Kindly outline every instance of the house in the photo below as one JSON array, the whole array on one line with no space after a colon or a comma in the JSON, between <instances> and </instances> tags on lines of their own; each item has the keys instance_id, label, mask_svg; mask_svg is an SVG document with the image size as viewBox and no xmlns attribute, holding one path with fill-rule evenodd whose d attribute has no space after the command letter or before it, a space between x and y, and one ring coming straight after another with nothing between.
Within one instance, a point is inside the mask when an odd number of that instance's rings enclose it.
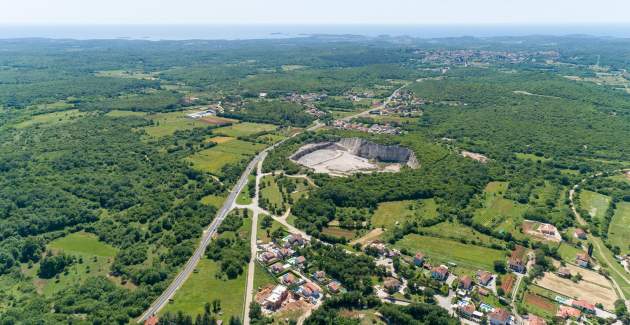
<instances>
[{"instance_id":1,"label":"house","mask_svg":"<svg viewBox=\"0 0 630 325\"><path fill-rule=\"evenodd\" d=\"M310 297L317 298L320 296L321 292L321 288L315 284L311 282L308 282L302 286L301 289L302 294L306 297Z\"/></svg>"},{"instance_id":2,"label":"house","mask_svg":"<svg viewBox=\"0 0 630 325\"><path fill-rule=\"evenodd\" d=\"M389 278L384 279L384 286L387 291L391 292L395 292L399 291L401 286L401 282L397 279L392 277L387 277Z\"/></svg>"},{"instance_id":3,"label":"house","mask_svg":"<svg viewBox=\"0 0 630 325\"><path fill-rule=\"evenodd\" d=\"M592 304L584 300L575 300L572 302L572 306L585 313L594 314L595 314L595 306Z\"/></svg>"},{"instance_id":4,"label":"house","mask_svg":"<svg viewBox=\"0 0 630 325\"><path fill-rule=\"evenodd\" d=\"M557 272L558 276L565 278L570 278L571 276L571 274L570 269L569 269L565 267L560 267Z\"/></svg>"},{"instance_id":5,"label":"house","mask_svg":"<svg viewBox=\"0 0 630 325\"><path fill-rule=\"evenodd\" d=\"M539 228L539 230L542 234L550 236L554 236L557 234L557 230L555 226L551 225L552 224L543 223Z\"/></svg>"},{"instance_id":6,"label":"house","mask_svg":"<svg viewBox=\"0 0 630 325\"><path fill-rule=\"evenodd\" d=\"M159 322L159 318L157 316L153 315L151 316L145 320L144 325L157 325Z\"/></svg>"},{"instance_id":7,"label":"house","mask_svg":"<svg viewBox=\"0 0 630 325\"><path fill-rule=\"evenodd\" d=\"M327 285L328 289L333 293L337 293L340 291L341 287L340 283L336 281L333 281Z\"/></svg>"},{"instance_id":8,"label":"house","mask_svg":"<svg viewBox=\"0 0 630 325\"><path fill-rule=\"evenodd\" d=\"M488 296L490 292L486 289L479 287L477 292L481 295L484 296Z\"/></svg>"},{"instance_id":9,"label":"house","mask_svg":"<svg viewBox=\"0 0 630 325\"><path fill-rule=\"evenodd\" d=\"M425 255L423 253L419 252L417 252L414 257L414 261L413 259L414 265L418 266L422 266L422 265L424 262Z\"/></svg>"},{"instance_id":10,"label":"house","mask_svg":"<svg viewBox=\"0 0 630 325\"><path fill-rule=\"evenodd\" d=\"M435 279L441 281L443 281L447 279L448 275L448 268L446 268L446 267L442 265L438 267L434 267L431 271L431 276Z\"/></svg>"},{"instance_id":11,"label":"house","mask_svg":"<svg viewBox=\"0 0 630 325\"><path fill-rule=\"evenodd\" d=\"M472 279L470 276L466 275L463 276L459 278L459 285L462 289L466 290L470 290L472 287Z\"/></svg>"},{"instance_id":12,"label":"house","mask_svg":"<svg viewBox=\"0 0 630 325\"><path fill-rule=\"evenodd\" d=\"M291 234L288 238L287 242L292 246L298 245L299 246L303 245L304 243L304 239L301 234Z\"/></svg>"},{"instance_id":13,"label":"house","mask_svg":"<svg viewBox=\"0 0 630 325\"><path fill-rule=\"evenodd\" d=\"M525 249L523 246L516 246L508 260L508 264L509 268L515 272L521 273L525 273L526 269L526 265L527 259Z\"/></svg>"},{"instance_id":14,"label":"house","mask_svg":"<svg viewBox=\"0 0 630 325\"><path fill-rule=\"evenodd\" d=\"M302 264L303 266L306 261L305 257L303 256L298 256L295 260L295 264L301 266Z\"/></svg>"},{"instance_id":15,"label":"house","mask_svg":"<svg viewBox=\"0 0 630 325\"><path fill-rule=\"evenodd\" d=\"M465 305L461 305L458 307L458 311L461 317L468 319L472 319L476 310L475 305L471 303L469 303Z\"/></svg>"},{"instance_id":16,"label":"house","mask_svg":"<svg viewBox=\"0 0 630 325\"><path fill-rule=\"evenodd\" d=\"M279 261L271 266L271 271L274 273L280 273L284 271L284 266Z\"/></svg>"},{"instance_id":17,"label":"house","mask_svg":"<svg viewBox=\"0 0 630 325\"><path fill-rule=\"evenodd\" d=\"M281 282L286 285L291 285L295 283L296 283L297 280L294 274L290 272L285 274L284 274L281 279Z\"/></svg>"},{"instance_id":18,"label":"house","mask_svg":"<svg viewBox=\"0 0 630 325\"><path fill-rule=\"evenodd\" d=\"M265 92L260 92L259 94L259 98L266 98L268 94Z\"/></svg>"},{"instance_id":19,"label":"house","mask_svg":"<svg viewBox=\"0 0 630 325\"><path fill-rule=\"evenodd\" d=\"M586 268L590 267L589 266L589 255L585 252L580 252L576 254L575 263L580 266Z\"/></svg>"},{"instance_id":20,"label":"house","mask_svg":"<svg viewBox=\"0 0 630 325\"><path fill-rule=\"evenodd\" d=\"M510 314L505 310L501 308L496 308L494 311L488 314L488 318L489 324L494 325L506 325L510 323Z\"/></svg>"},{"instance_id":21,"label":"house","mask_svg":"<svg viewBox=\"0 0 630 325\"><path fill-rule=\"evenodd\" d=\"M295 253L294 252L293 250L289 248L285 248L283 247L278 251L278 255L283 258L286 258L291 256Z\"/></svg>"},{"instance_id":22,"label":"house","mask_svg":"<svg viewBox=\"0 0 630 325\"><path fill-rule=\"evenodd\" d=\"M268 263L276 259L276 257L277 257L275 253L271 251L266 251L261 254L260 258L263 263Z\"/></svg>"},{"instance_id":23,"label":"house","mask_svg":"<svg viewBox=\"0 0 630 325\"><path fill-rule=\"evenodd\" d=\"M560 305L556 314L556 316L564 319L571 318L577 319L581 316L581 312L577 309L572 307L561 305Z\"/></svg>"},{"instance_id":24,"label":"house","mask_svg":"<svg viewBox=\"0 0 630 325\"><path fill-rule=\"evenodd\" d=\"M492 281L493 277L493 275L489 272L480 270L480 271L477 272L477 279L478 283L484 286L486 286Z\"/></svg>"},{"instance_id":25,"label":"house","mask_svg":"<svg viewBox=\"0 0 630 325\"><path fill-rule=\"evenodd\" d=\"M532 314L528 314L526 325L546 325L546 321L542 318L538 316Z\"/></svg>"},{"instance_id":26,"label":"house","mask_svg":"<svg viewBox=\"0 0 630 325\"><path fill-rule=\"evenodd\" d=\"M325 271L320 271L322 270L318 271L317 271L312 274L312 277L316 280L320 282L325 280L326 279L326 275Z\"/></svg>"},{"instance_id":27,"label":"house","mask_svg":"<svg viewBox=\"0 0 630 325\"><path fill-rule=\"evenodd\" d=\"M288 291L286 286L279 285L274 288L272 292L265 300L263 304L267 309L274 310L280 308L282 304L286 299L288 295Z\"/></svg>"},{"instance_id":28,"label":"house","mask_svg":"<svg viewBox=\"0 0 630 325\"><path fill-rule=\"evenodd\" d=\"M588 238L587 237L586 233L583 229L579 228L577 228L574 232L574 236L576 239L580 239L584 240Z\"/></svg>"}]
</instances>

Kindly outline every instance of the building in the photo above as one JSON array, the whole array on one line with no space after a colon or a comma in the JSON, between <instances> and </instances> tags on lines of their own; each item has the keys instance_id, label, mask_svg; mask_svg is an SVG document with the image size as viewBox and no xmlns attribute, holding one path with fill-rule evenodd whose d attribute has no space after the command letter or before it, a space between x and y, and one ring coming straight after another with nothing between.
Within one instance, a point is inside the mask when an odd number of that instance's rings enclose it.
<instances>
[{"instance_id":1,"label":"building","mask_svg":"<svg viewBox=\"0 0 630 325\"><path fill-rule=\"evenodd\" d=\"M298 245L299 246L303 245L305 243L304 239L301 234L292 234L288 236L288 238L287 242L292 246Z\"/></svg>"},{"instance_id":2,"label":"building","mask_svg":"<svg viewBox=\"0 0 630 325\"><path fill-rule=\"evenodd\" d=\"M565 278L570 278L571 276L571 274L570 269L569 269L565 267L560 267L557 272L558 276Z\"/></svg>"},{"instance_id":3,"label":"building","mask_svg":"<svg viewBox=\"0 0 630 325\"><path fill-rule=\"evenodd\" d=\"M484 286L486 286L492 281L493 277L493 276L490 272L479 270L476 275L477 275L477 279L478 283Z\"/></svg>"},{"instance_id":4,"label":"building","mask_svg":"<svg viewBox=\"0 0 630 325\"><path fill-rule=\"evenodd\" d=\"M328 289L333 293L337 293L340 292L341 287L340 283L336 281L333 281L327 285Z\"/></svg>"},{"instance_id":5,"label":"building","mask_svg":"<svg viewBox=\"0 0 630 325\"><path fill-rule=\"evenodd\" d=\"M265 251L267 252L263 252L260 256L260 260L264 263L268 263L276 259L276 255L274 252L270 251Z\"/></svg>"},{"instance_id":6,"label":"building","mask_svg":"<svg viewBox=\"0 0 630 325\"><path fill-rule=\"evenodd\" d=\"M556 316L564 319L571 318L577 319L581 316L581 312L577 309L572 307L561 305L560 305L556 314Z\"/></svg>"},{"instance_id":7,"label":"building","mask_svg":"<svg viewBox=\"0 0 630 325\"><path fill-rule=\"evenodd\" d=\"M419 252L417 252L414 257L414 265L418 266L422 266L422 265L424 262L425 256L423 253Z\"/></svg>"},{"instance_id":8,"label":"building","mask_svg":"<svg viewBox=\"0 0 630 325\"><path fill-rule=\"evenodd\" d=\"M274 273L280 273L284 271L285 269L282 263L278 262L271 266L271 271Z\"/></svg>"},{"instance_id":9,"label":"building","mask_svg":"<svg viewBox=\"0 0 630 325\"><path fill-rule=\"evenodd\" d=\"M556 227L550 224L544 223L539 227L539 230L542 234L550 236L556 236L557 232L557 231Z\"/></svg>"},{"instance_id":10,"label":"building","mask_svg":"<svg viewBox=\"0 0 630 325\"><path fill-rule=\"evenodd\" d=\"M276 310L281 307L282 303L287 299L288 293L287 286L279 285L274 288L272 292L265 300L263 305L268 309L272 310Z\"/></svg>"},{"instance_id":11,"label":"building","mask_svg":"<svg viewBox=\"0 0 630 325\"><path fill-rule=\"evenodd\" d=\"M445 281L448 277L448 268L446 268L446 267L442 265L438 267L434 267L431 271L431 276L435 279L441 281Z\"/></svg>"},{"instance_id":12,"label":"building","mask_svg":"<svg viewBox=\"0 0 630 325\"><path fill-rule=\"evenodd\" d=\"M281 279L281 282L286 285L290 285L295 284L297 280L294 274L290 272L285 274L284 274Z\"/></svg>"},{"instance_id":13,"label":"building","mask_svg":"<svg viewBox=\"0 0 630 325\"><path fill-rule=\"evenodd\" d=\"M392 277L389 277L384 279L384 288L389 292L395 292L399 291L401 286L401 282L397 279Z\"/></svg>"},{"instance_id":14,"label":"building","mask_svg":"<svg viewBox=\"0 0 630 325\"><path fill-rule=\"evenodd\" d=\"M574 300L572 303L572 307L574 307L579 310L580 310L585 313L594 314L595 314L595 306L592 304L584 300Z\"/></svg>"},{"instance_id":15,"label":"building","mask_svg":"<svg viewBox=\"0 0 630 325\"><path fill-rule=\"evenodd\" d=\"M308 282L302 286L301 289L302 294L306 297L308 297L319 298L319 297L321 293L321 288L314 283L310 282Z\"/></svg>"},{"instance_id":16,"label":"building","mask_svg":"<svg viewBox=\"0 0 630 325\"><path fill-rule=\"evenodd\" d=\"M326 275L325 271L319 270L321 271L317 271L312 274L312 277L316 280L320 282L324 281L326 279Z\"/></svg>"},{"instance_id":17,"label":"building","mask_svg":"<svg viewBox=\"0 0 630 325\"><path fill-rule=\"evenodd\" d=\"M586 233L583 229L579 228L577 228L574 232L574 237L577 239L579 239L583 240L587 239L587 237Z\"/></svg>"},{"instance_id":18,"label":"building","mask_svg":"<svg viewBox=\"0 0 630 325\"><path fill-rule=\"evenodd\" d=\"M151 316L145 320L144 325L157 325L159 322L159 318L157 316L153 315Z\"/></svg>"},{"instance_id":19,"label":"building","mask_svg":"<svg viewBox=\"0 0 630 325\"><path fill-rule=\"evenodd\" d=\"M304 256L298 256L295 261L296 263L296 265L303 265L306 261L306 260Z\"/></svg>"},{"instance_id":20,"label":"building","mask_svg":"<svg viewBox=\"0 0 630 325\"><path fill-rule=\"evenodd\" d=\"M458 307L458 311L461 317L468 319L472 319L476 310L475 305L471 303L469 303L465 305L461 305Z\"/></svg>"},{"instance_id":21,"label":"building","mask_svg":"<svg viewBox=\"0 0 630 325\"><path fill-rule=\"evenodd\" d=\"M515 272L521 273L525 273L526 269L527 258L526 251L525 247L517 245L515 249L513 250L509 259L508 260L508 264L509 268Z\"/></svg>"},{"instance_id":22,"label":"building","mask_svg":"<svg viewBox=\"0 0 630 325\"><path fill-rule=\"evenodd\" d=\"M488 314L488 318L489 324L494 325L506 325L510 323L510 317L511 315L505 310L501 308L496 308L494 311Z\"/></svg>"},{"instance_id":23,"label":"building","mask_svg":"<svg viewBox=\"0 0 630 325\"><path fill-rule=\"evenodd\" d=\"M459 287L465 290L469 290L472 289L472 279L470 276L466 275L463 276L459 278Z\"/></svg>"},{"instance_id":24,"label":"building","mask_svg":"<svg viewBox=\"0 0 630 325\"><path fill-rule=\"evenodd\" d=\"M260 92L259 94L259 98L265 98L269 95L265 92Z\"/></svg>"},{"instance_id":25,"label":"building","mask_svg":"<svg viewBox=\"0 0 630 325\"><path fill-rule=\"evenodd\" d=\"M590 261L588 254L585 252L580 252L576 254L575 263L580 266L586 268L590 267L589 266L589 259Z\"/></svg>"},{"instance_id":26,"label":"building","mask_svg":"<svg viewBox=\"0 0 630 325\"><path fill-rule=\"evenodd\" d=\"M528 314L526 325L546 325L546 321L542 318L538 316L532 314Z\"/></svg>"}]
</instances>

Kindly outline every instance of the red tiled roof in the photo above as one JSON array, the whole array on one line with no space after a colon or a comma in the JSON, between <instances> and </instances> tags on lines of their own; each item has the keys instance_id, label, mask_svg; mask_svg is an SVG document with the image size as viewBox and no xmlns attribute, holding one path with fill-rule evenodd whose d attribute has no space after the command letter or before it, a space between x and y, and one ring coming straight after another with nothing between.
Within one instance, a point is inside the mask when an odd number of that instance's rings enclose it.
<instances>
[{"instance_id":1,"label":"red tiled roof","mask_svg":"<svg viewBox=\"0 0 630 325\"><path fill-rule=\"evenodd\" d=\"M546 321L542 318L532 314L529 314L528 317L528 324L531 325L546 325Z\"/></svg>"},{"instance_id":2,"label":"red tiled roof","mask_svg":"<svg viewBox=\"0 0 630 325\"><path fill-rule=\"evenodd\" d=\"M509 319L510 315L508 312L503 309L499 308L498 308L494 311L488 314L489 319L491 319L496 320L501 322L505 322Z\"/></svg>"},{"instance_id":3,"label":"red tiled roof","mask_svg":"<svg viewBox=\"0 0 630 325\"><path fill-rule=\"evenodd\" d=\"M159 318L155 316L150 316L149 318L145 320L144 325L157 325L159 321Z\"/></svg>"},{"instance_id":4,"label":"red tiled roof","mask_svg":"<svg viewBox=\"0 0 630 325\"><path fill-rule=\"evenodd\" d=\"M471 276L465 275L460 278L460 283L463 287L467 288L471 286L472 282Z\"/></svg>"},{"instance_id":5,"label":"red tiled roof","mask_svg":"<svg viewBox=\"0 0 630 325\"><path fill-rule=\"evenodd\" d=\"M572 307L564 306L559 306L556 316L564 318L572 317L576 318L580 316L581 312L579 310Z\"/></svg>"},{"instance_id":6,"label":"red tiled roof","mask_svg":"<svg viewBox=\"0 0 630 325\"><path fill-rule=\"evenodd\" d=\"M575 307L584 308L582 309L594 310L596 306L584 300L574 300L572 304Z\"/></svg>"}]
</instances>

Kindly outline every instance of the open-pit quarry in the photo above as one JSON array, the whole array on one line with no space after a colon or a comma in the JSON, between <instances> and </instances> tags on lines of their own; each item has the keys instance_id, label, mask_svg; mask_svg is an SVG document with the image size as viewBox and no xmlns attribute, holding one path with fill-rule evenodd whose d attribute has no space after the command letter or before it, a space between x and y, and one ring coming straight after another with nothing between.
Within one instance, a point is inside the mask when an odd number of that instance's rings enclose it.
<instances>
[{"instance_id":1,"label":"open-pit quarry","mask_svg":"<svg viewBox=\"0 0 630 325\"><path fill-rule=\"evenodd\" d=\"M396 145L385 145L379 144L360 138L344 138L334 142L321 142L304 145L290 157L292 161L312 169L315 173L324 173L335 176L342 176L354 173L385 172L398 172L404 166L412 168L417 168L419 164L412 150Z\"/></svg>"}]
</instances>

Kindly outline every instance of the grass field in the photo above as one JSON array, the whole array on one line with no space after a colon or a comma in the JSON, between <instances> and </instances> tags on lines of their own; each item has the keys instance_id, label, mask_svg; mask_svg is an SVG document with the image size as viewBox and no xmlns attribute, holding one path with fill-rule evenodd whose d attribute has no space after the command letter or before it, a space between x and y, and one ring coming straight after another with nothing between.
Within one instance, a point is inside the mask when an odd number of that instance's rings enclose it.
<instances>
[{"instance_id":1,"label":"grass field","mask_svg":"<svg viewBox=\"0 0 630 325\"><path fill-rule=\"evenodd\" d=\"M264 176L261 180L261 185L266 184L261 188L260 193L261 198L268 200L270 209L272 207L283 207L283 202L282 195L279 188L277 184L274 176L267 175L269 176Z\"/></svg>"},{"instance_id":2,"label":"grass field","mask_svg":"<svg viewBox=\"0 0 630 325\"><path fill-rule=\"evenodd\" d=\"M415 201L411 200L384 202L379 204L377 209L373 214L371 222L374 227L379 227L392 228L397 223L402 224L407 220L415 220L432 219L438 216L438 212L437 211L438 205L434 199L424 199Z\"/></svg>"},{"instance_id":3,"label":"grass field","mask_svg":"<svg viewBox=\"0 0 630 325\"><path fill-rule=\"evenodd\" d=\"M623 266L618 263L615 259L612 253L605 247L603 242L600 238L596 237L591 237L591 240L597 242L596 246L601 247L603 251L599 249L594 249L593 253L598 262L603 268L607 270L611 278L615 279L615 280L620 287L626 297L630 297L630 282L624 280L629 278L628 273L624 270ZM619 274L623 274L625 277L625 279L620 276ZM611 264L605 262L607 259ZM606 259L603 259L605 255Z\"/></svg>"},{"instance_id":4,"label":"grass field","mask_svg":"<svg viewBox=\"0 0 630 325\"><path fill-rule=\"evenodd\" d=\"M208 124L186 117L187 111L179 111L177 112L162 113L147 115L147 117L154 121L155 125L146 127L144 129L148 135L156 138L171 135L178 130L186 130L195 128L208 126Z\"/></svg>"},{"instance_id":5,"label":"grass field","mask_svg":"<svg viewBox=\"0 0 630 325\"><path fill-rule=\"evenodd\" d=\"M148 115L146 114L148 113L142 112L128 111L118 110L113 110L108 112L104 115L111 117L119 117L138 116L140 117Z\"/></svg>"},{"instance_id":6,"label":"grass field","mask_svg":"<svg viewBox=\"0 0 630 325\"><path fill-rule=\"evenodd\" d=\"M24 128L39 124L45 125L49 125L68 122L74 119L79 118L87 114L87 113L74 109L70 110L43 114L37 115L33 115L30 119L22 122L15 125L16 128Z\"/></svg>"},{"instance_id":7,"label":"grass field","mask_svg":"<svg viewBox=\"0 0 630 325\"><path fill-rule=\"evenodd\" d=\"M546 298L530 292L526 292L524 296L523 301L523 306L530 312L534 314L545 318L550 319L555 316L558 308L558 304Z\"/></svg>"},{"instance_id":8,"label":"grass field","mask_svg":"<svg viewBox=\"0 0 630 325\"><path fill-rule=\"evenodd\" d=\"M161 313L169 311L174 312L181 311L194 317L198 314L203 314L203 309L206 302L211 302L215 299L221 300L222 313L221 317L226 324L231 316L242 318L246 280L246 272L235 279L229 280L216 279L215 275L219 269L219 264L206 258L202 258L196 268L197 272L192 274L175 295L173 301L165 306Z\"/></svg>"},{"instance_id":9,"label":"grass field","mask_svg":"<svg viewBox=\"0 0 630 325\"><path fill-rule=\"evenodd\" d=\"M406 236L394 245L398 248L406 248L412 253L420 251L426 254L429 258L432 264L454 262L458 264L458 268L473 272L479 269L493 271L493 262L496 260L505 260L505 252L498 250L477 246L464 244L460 242L446 239L411 234Z\"/></svg>"},{"instance_id":10,"label":"grass field","mask_svg":"<svg viewBox=\"0 0 630 325\"><path fill-rule=\"evenodd\" d=\"M268 124L255 123L246 122L240 123L229 126L219 128L214 130L213 133L227 136L232 137L240 137L247 136L261 132L272 131L278 128L274 125Z\"/></svg>"},{"instance_id":11,"label":"grass field","mask_svg":"<svg viewBox=\"0 0 630 325\"><path fill-rule=\"evenodd\" d=\"M586 190L582 190L580 193L580 203L581 207L587 211L591 217L596 219L603 220L607 209L611 201L611 197L594 192Z\"/></svg>"},{"instance_id":12,"label":"grass field","mask_svg":"<svg viewBox=\"0 0 630 325\"><path fill-rule=\"evenodd\" d=\"M355 236L355 232L351 230L349 230L334 226L331 226L323 228L322 233L327 235L341 238L345 238L349 240L353 239Z\"/></svg>"},{"instance_id":13,"label":"grass field","mask_svg":"<svg viewBox=\"0 0 630 325\"><path fill-rule=\"evenodd\" d=\"M254 284L253 286L255 290L257 290L267 285L276 283L276 281L273 276L270 275L260 264L256 263L255 266L255 271Z\"/></svg>"},{"instance_id":14,"label":"grass field","mask_svg":"<svg viewBox=\"0 0 630 325\"><path fill-rule=\"evenodd\" d=\"M561 243L559 247L558 252L560 256L565 262L569 262L574 263L575 259L577 253L583 251L571 245L564 242L562 243Z\"/></svg>"},{"instance_id":15,"label":"grass field","mask_svg":"<svg viewBox=\"0 0 630 325\"><path fill-rule=\"evenodd\" d=\"M272 240L271 239L270 235L277 229L285 229L284 226L275 220L272 219L272 225L269 229L264 229L261 227L263 218L266 218L262 215L260 215L258 219L257 238L263 242L264 243L268 243Z\"/></svg>"},{"instance_id":16,"label":"grass field","mask_svg":"<svg viewBox=\"0 0 630 325\"><path fill-rule=\"evenodd\" d=\"M433 236L446 238L456 240L462 239L470 242L474 241L486 244L490 244L495 243L504 246L505 242L477 231L472 228L462 224L457 221L454 222L446 221L430 227L422 228L423 231L428 233Z\"/></svg>"},{"instance_id":17,"label":"grass field","mask_svg":"<svg viewBox=\"0 0 630 325\"><path fill-rule=\"evenodd\" d=\"M38 291L47 296L51 296L55 293L83 282L89 277L100 276L108 276L111 265L118 250L114 247L99 241L95 235L82 232L77 232L57 239L51 242L47 247L54 252L58 253L63 252L76 257L82 259L82 263L78 262L68 267L67 272L60 274L59 279L39 279L36 274L40 264L34 264L31 269L24 269L25 273L33 276L35 285ZM120 278L108 277L115 283L120 284ZM132 287L129 283L128 287Z\"/></svg>"},{"instance_id":18,"label":"grass field","mask_svg":"<svg viewBox=\"0 0 630 325\"><path fill-rule=\"evenodd\" d=\"M630 183L630 176L627 175L629 174L620 174L612 176L607 177L607 178L620 182L625 182Z\"/></svg>"},{"instance_id":19,"label":"grass field","mask_svg":"<svg viewBox=\"0 0 630 325\"><path fill-rule=\"evenodd\" d=\"M516 158L524 160L538 161L545 162L550 160L550 158L542 157L537 156L533 154L519 153L517 153L515 154Z\"/></svg>"},{"instance_id":20,"label":"grass field","mask_svg":"<svg viewBox=\"0 0 630 325\"><path fill-rule=\"evenodd\" d=\"M473 220L481 225L502 231L510 232L515 236L522 236L519 231L522 221L522 216L528 207L503 197L508 187L508 182L490 182L485 188L483 196L484 206L474 212Z\"/></svg>"},{"instance_id":21,"label":"grass field","mask_svg":"<svg viewBox=\"0 0 630 325\"><path fill-rule=\"evenodd\" d=\"M613 218L609 227L608 238L609 242L614 246L618 246L621 250L621 253L624 254L630 253L630 240L627 238L630 238L630 203L626 202L619 202L615 211Z\"/></svg>"},{"instance_id":22,"label":"grass field","mask_svg":"<svg viewBox=\"0 0 630 325\"><path fill-rule=\"evenodd\" d=\"M221 143L211 148L200 151L186 158L189 161L193 164L193 168L200 170L209 172L216 175L220 175L222 167L228 164L235 164L261 150L266 145L237 140L232 140L232 141Z\"/></svg>"},{"instance_id":23,"label":"grass field","mask_svg":"<svg viewBox=\"0 0 630 325\"><path fill-rule=\"evenodd\" d=\"M249 183L251 183L255 182L256 178L254 175L249 175L248 178L248 183L239 194L235 203L245 205L252 203L252 198L250 197L249 186L248 188Z\"/></svg>"}]
</instances>

